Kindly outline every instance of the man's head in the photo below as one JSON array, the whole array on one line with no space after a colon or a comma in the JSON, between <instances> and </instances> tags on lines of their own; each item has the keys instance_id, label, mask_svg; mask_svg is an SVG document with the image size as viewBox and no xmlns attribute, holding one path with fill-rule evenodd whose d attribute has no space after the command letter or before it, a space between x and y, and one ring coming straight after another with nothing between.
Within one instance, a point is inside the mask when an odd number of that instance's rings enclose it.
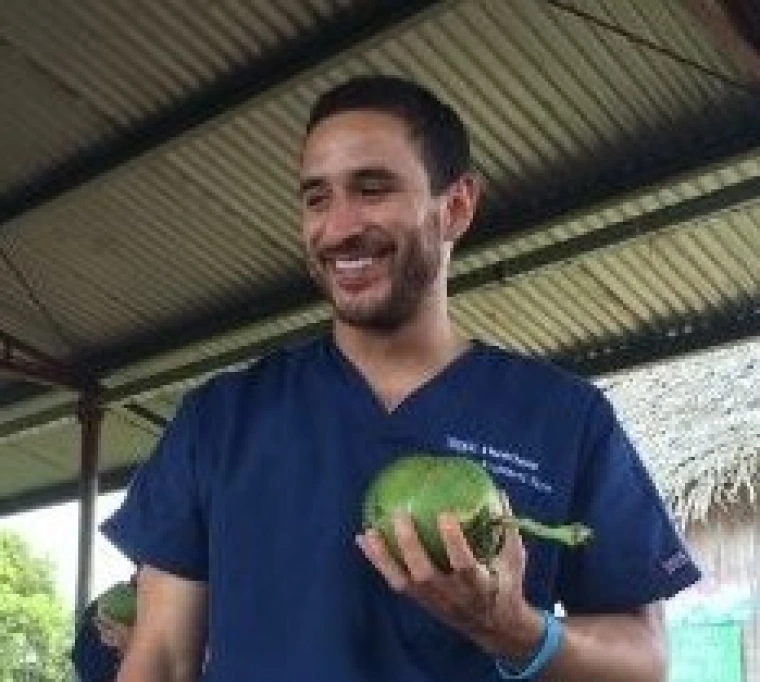
<instances>
[{"instance_id":1,"label":"man's head","mask_svg":"<svg viewBox=\"0 0 760 682\"><path fill-rule=\"evenodd\" d=\"M452 109L415 84L397 78L363 77L348 81L322 96L313 109L301 158L301 194L305 245L310 272L333 304L338 320L354 326L387 330L394 329L409 321L426 305L445 302L446 267L452 245L470 225L477 198L477 186L470 172L469 144L464 126Z\"/></svg>"},{"instance_id":2,"label":"man's head","mask_svg":"<svg viewBox=\"0 0 760 682\"><path fill-rule=\"evenodd\" d=\"M435 97L431 92L415 83L401 78L389 76L362 76L347 81L322 95L313 107L307 127L307 135L323 120L341 113L360 110L380 112L396 117L406 124L410 138L417 148L428 175L432 193L437 195L463 175L471 171L471 161L468 135L464 125L457 113L449 106Z\"/></svg>"}]
</instances>

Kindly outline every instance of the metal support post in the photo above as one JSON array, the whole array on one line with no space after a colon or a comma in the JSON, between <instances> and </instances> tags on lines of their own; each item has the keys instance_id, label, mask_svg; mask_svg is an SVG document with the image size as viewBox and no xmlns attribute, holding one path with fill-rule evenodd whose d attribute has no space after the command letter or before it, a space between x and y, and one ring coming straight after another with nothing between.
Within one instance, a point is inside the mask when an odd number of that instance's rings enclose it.
<instances>
[{"instance_id":1,"label":"metal support post","mask_svg":"<svg viewBox=\"0 0 760 682\"><path fill-rule=\"evenodd\" d=\"M95 528L95 515L98 492L98 473L100 434L103 414L99 393L94 390L83 392L79 405L78 415L81 425L81 462L78 567L75 604L75 613L78 620L91 599L92 551Z\"/></svg>"}]
</instances>

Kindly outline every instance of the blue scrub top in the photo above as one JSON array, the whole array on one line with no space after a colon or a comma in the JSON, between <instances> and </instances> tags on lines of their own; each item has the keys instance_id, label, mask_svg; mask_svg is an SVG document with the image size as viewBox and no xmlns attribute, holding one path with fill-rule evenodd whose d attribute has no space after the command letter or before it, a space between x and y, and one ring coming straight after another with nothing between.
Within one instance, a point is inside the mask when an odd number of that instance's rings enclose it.
<instances>
[{"instance_id":1,"label":"blue scrub top","mask_svg":"<svg viewBox=\"0 0 760 682\"><path fill-rule=\"evenodd\" d=\"M554 367L478 343L389 413L363 378L328 337L271 354L243 372L223 374L187 396L154 453L134 477L123 505L101 530L134 561L209 584L210 659L203 678L219 682L259 680L270 682L483 682L501 679L490 657L402 595L393 594L353 542L361 526L362 495L371 477L390 461L409 451L455 454L481 461L508 495L515 512L547 523L584 522L595 530L595 541L585 549L571 550L525 538L528 555L526 594L531 603L547 609L560 600L570 614L625 610L673 595L700 577L641 462L599 389Z\"/></svg>"}]
</instances>

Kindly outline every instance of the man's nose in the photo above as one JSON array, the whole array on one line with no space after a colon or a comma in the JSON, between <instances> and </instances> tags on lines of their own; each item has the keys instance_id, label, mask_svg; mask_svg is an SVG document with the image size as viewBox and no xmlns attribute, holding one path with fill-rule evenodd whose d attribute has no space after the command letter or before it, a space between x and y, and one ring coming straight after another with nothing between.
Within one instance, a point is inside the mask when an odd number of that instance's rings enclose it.
<instances>
[{"instance_id":1,"label":"man's nose","mask_svg":"<svg viewBox=\"0 0 760 682\"><path fill-rule=\"evenodd\" d=\"M323 227L324 236L328 241L338 242L344 239L360 232L362 223L359 209L355 202L351 201L350 197L335 196L324 216Z\"/></svg>"}]
</instances>

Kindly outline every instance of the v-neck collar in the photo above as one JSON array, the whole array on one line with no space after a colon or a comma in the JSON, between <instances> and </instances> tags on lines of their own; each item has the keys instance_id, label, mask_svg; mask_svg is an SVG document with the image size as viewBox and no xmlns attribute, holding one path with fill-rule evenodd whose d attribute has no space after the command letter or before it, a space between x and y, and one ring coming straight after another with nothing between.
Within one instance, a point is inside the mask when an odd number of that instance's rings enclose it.
<instances>
[{"instance_id":1,"label":"v-neck collar","mask_svg":"<svg viewBox=\"0 0 760 682\"><path fill-rule=\"evenodd\" d=\"M446 384L451 378L459 373L480 350L480 342L470 339L468 347L461 353L415 388L400 402L393 409L388 409L379 397L367 379L356 366L343 352L335 342L334 337L327 335L325 339L325 345L328 356L333 360L337 369L356 396L369 403L372 411L390 421L400 419L422 400L426 394Z\"/></svg>"}]
</instances>

